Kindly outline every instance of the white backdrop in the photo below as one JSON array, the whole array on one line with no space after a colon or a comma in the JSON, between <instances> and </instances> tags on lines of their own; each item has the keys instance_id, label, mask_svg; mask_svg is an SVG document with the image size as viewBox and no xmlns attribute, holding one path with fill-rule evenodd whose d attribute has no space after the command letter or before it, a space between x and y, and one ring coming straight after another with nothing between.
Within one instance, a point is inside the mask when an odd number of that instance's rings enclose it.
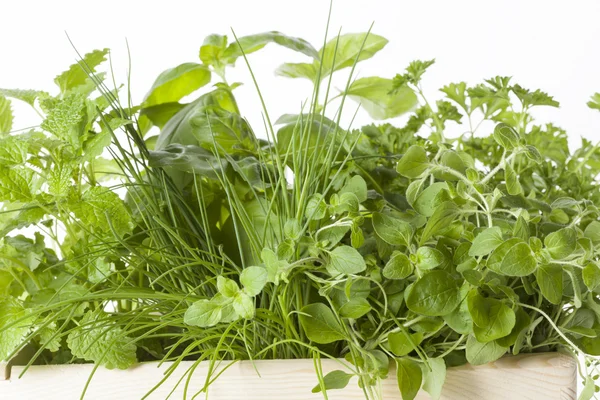
<instances>
[{"instance_id":1,"label":"white backdrop","mask_svg":"<svg viewBox=\"0 0 600 400\"><path fill-rule=\"evenodd\" d=\"M429 98L440 97L438 89L447 83L462 81L472 84L496 75L507 75L526 88L546 91L561 103L560 109L544 108L537 113L541 120L558 124L569 131L571 145L577 145L580 136L600 141L600 114L585 105L591 95L600 91L600 55L598 48L600 33L600 1L515 0L491 1L463 0L368 0L335 0L331 24L331 37L341 28L343 33L367 31L371 23L375 23L373 32L386 37L391 42L372 59L361 63L357 71L359 76L376 75L390 77L403 70L411 60L436 58L436 64L426 73L423 86ZM0 88L38 89L57 92L52 79L76 60L76 55L64 32L67 32L79 51L83 53L99 48L110 47L117 83L126 83L128 63L126 38L131 49L132 71L131 88L134 100L141 101L158 73L182 63L198 61L198 51L204 37L212 33L229 34L232 27L238 36L274 30L309 40L317 49L322 45L329 4L327 0L295 0L162 1L104 0L95 2L71 0L6 1L2 2L0 30ZM308 81L275 77L273 71L281 62L301 62L305 58L288 50L271 45L249 57L272 117L299 111L300 104L311 93ZM243 112L260 135L262 125L261 108L246 67L242 60L227 80L247 82L235 92ZM39 117L27 107L15 102L15 129L39 124ZM369 120L365 113L360 113L355 127Z\"/></svg>"},{"instance_id":2,"label":"white backdrop","mask_svg":"<svg viewBox=\"0 0 600 400\"><path fill-rule=\"evenodd\" d=\"M561 109L544 108L537 115L567 129L574 145L580 136L599 139L600 114L585 107L590 95L600 89L600 56L598 50L600 2L592 0L564 1L471 1L335 0L330 33L366 31L374 21L373 32L388 38L390 43L372 59L360 64L357 76L378 75L388 77L402 71L411 60L436 58L437 62L425 76L424 89L430 97L439 96L438 88L450 82L465 81L472 84L496 75L509 75L525 88L545 90L561 102ZM127 55L125 40L129 41L132 63L132 92L135 100L141 100L157 75L164 70L184 62L197 61L199 46L206 35L213 33L228 33L232 27L238 36L272 30L307 39L318 49L322 45L329 2L324 0L150 1L107 0L92 2L70 0L2 2L0 88L12 88L56 90L51 80L77 58L65 34L65 30L81 53L104 47L111 48L117 83L126 83ZM255 71L272 117L299 111L300 103L311 93L308 81L275 77L273 71L282 62L304 61L304 56L270 44L266 49L249 56L250 62ZM244 114L260 134L262 123L261 111L244 62L240 60L228 80L248 83L236 92ZM15 128L38 124L39 118L25 107L18 106ZM361 112L355 127L369 118Z\"/></svg>"}]
</instances>

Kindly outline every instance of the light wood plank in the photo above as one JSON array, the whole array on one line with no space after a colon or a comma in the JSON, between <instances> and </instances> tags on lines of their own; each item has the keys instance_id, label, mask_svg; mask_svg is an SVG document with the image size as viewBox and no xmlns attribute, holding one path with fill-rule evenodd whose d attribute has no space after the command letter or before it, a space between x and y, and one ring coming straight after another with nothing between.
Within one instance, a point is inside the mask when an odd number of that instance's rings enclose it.
<instances>
[{"instance_id":1,"label":"light wood plank","mask_svg":"<svg viewBox=\"0 0 600 400\"><path fill-rule=\"evenodd\" d=\"M565 400L576 399L576 362L568 356L555 353L542 354L507 357L487 365L474 367L468 365L449 369L443 391L443 400L518 400L522 399ZM299 400L322 399L322 395L310 393L317 382L312 360L279 360L275 361L258 361L254 364L260 373L259 377L250 362L238 362L228 368L218 380L210 386L208 398L212 400ZM23 367L12 367L12 380L0 381L0 400L69 400L78 398L93 367L87 364L83 365L31 366L22 379L17 379ZM139 399L162 378L167 365L158 368L156 363L141 364L126 371L98 369L91 383L85 398L92 400L109 399L128 400ZM148 398L159 400L166 399L178 380L193 363L184 361L177 369L175 375ZM330 400L361 400L365 397L353 380L346 389L327 392ZM208 363L203 362L194 371L188 394L189 399L202 387L208 370ZM383 398L387 400L400 399L394 371L390 371L390 379L385 380L382 385ZM323 360L323 368L325 372L341 368L334 360ZM178 386L170 399L183 399L183 384ZM430 398L423 391L416 399L423 400ZM199 395L197 399L204 399L205 395Z\"/></svg>"}]
</instances>

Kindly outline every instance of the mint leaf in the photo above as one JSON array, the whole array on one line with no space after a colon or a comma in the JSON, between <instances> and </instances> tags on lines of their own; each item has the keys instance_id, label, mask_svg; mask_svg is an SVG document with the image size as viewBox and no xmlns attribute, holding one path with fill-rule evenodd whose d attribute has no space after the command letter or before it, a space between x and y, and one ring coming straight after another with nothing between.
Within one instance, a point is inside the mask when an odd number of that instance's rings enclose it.
<instances>
[{"instance_id":1,"label":"mint leaf","mask_svg":"<svg viewBox=\"0 0 600 400\"><path fill-rule=\"evenodd\" d=\"M202 299L195 302L187 309L184 315L184 323L188 325L203 327L208 327L216 325L221 321L222 313L222 306L215 302L210 301L206 299Z\"/></svg>"},{"instance_id":2,"label":"mint leaf","mask_svg":"<svg viewBox=\"0 0 600 400\"><path fill-rule=\"evenodd\" d=\"M33 321L33 317L28 317L28 311L24 308L15 300L9 297L0 298L0 361L8 361L7 358L23 341L30 329L30 325ZM8 327L9 324L13 326ZM19 321L22 317L23 320Z\"/></svg>"},{"instance_id":3,"label":"mint leaf","mask_svg":"<svg viewBox=\"0 0 600 400\"><path fill-rule=\"evenodd\" d=\"M41 128L49 132L58 138L67 142L76 148L81 147L81 137L78 125L82 118L82 114L84 98L82 94L76 93L72 93L57 102L54 108L50 111L41 125Z\"/></svg>"},{"instance_id":4,"label":"mint leaf","mask_svg":"<svg viewBox=\"0 0 600 400\"><path fill-rule=\"evenodd\" d=\"M103 366L108 369L127 369L137 362L136 353L136 346L120 327L109 321L108 315L102 312L101 313L88 311L79 322L79 328L70 332L67 338L67 343L73 355L77 357L88 361L92 361Z\"/></svg>"},{"instance_id":5,"label":"mint leaf","mask_svg":"<svg viewBox=\"0 0 600 400\"><path fill-rule=\"evenodd\" d=\"M104 49L102 50L95 50L92 52L85 54L82 60L75 64L71 65L69 69L56 77L54 81L60 88L61 93L65 93L80 86L89 84L89 74L96 72L96 67L106 60L106 56L110 49Z\"/></svg>"},{"instance_id":6,"label":"mint leaf","mask_svg":"<svg viewBox=\"0 0 600 400\"><path fill-rule=\"evenodd\" d=\"M10 100L0 94L0 134L10 132L12 128L13 121L13 117Z\"/></svg>"},{"instance_id":7,"label":"mint leaf","mask_svg":"<svg viewBox=\"0 0 600 400\"><path fill-rule=\"evenodd\" d=\"M122 201L117 194L104 187L96 186L87 190L83 195L80 201L71 204L72 211L81 221L85 225L104 232L109 232L114 231L118 236L122 236L131 231L132 227L132 222L130 214Z\"/></svg>"},{"instance_id":8,"label":"mint leaf","mask_svg":"<svg viewBox=\"0 0 600 400\"><path fill-rule=\"evenodd\" d=\"M244 287L244 291L250 296L256 296L261 292L267 281L268 275L267 270L264 268L255 266L251 266L244 269L240 276L240 282Z\"/></svg>"}]
</instances>

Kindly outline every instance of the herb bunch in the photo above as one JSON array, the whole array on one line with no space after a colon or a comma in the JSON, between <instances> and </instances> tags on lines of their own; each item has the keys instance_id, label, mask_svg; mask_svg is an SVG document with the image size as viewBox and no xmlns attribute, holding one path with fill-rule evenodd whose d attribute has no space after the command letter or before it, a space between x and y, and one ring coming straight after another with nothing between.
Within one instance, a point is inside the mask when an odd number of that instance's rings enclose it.
<instances>
[{"instance_id":1,"label":"herb bunch","mask_svg":"<svg viewBox=\"0 0 600 400\"><path fill-rule=\"evenodd\" d=\"M551 124L536 125L530 110L540 106L558 107L558 102L544 92L528 90L501 76L472 87L463 82L442 87L443 99L432 102L424 97L420 79L434 61L416 61L395 78L353 77L356 64L380 51L388 41L372 33L338 35L318 50L302 39L269 32L245 37L208 36L200 49L200 62L185 63L161 73L140 105L122 104L118 88L109 89L98 69L108 50L91 52L55 79L61 91L56 95L30 90L0 90L0 201L4 202L0 223L0 359L30 364L92 361L107 368L127 368L138 361L175 361L165 380L184 359L217 364L250 359L314 358L317 364L315 393L342 388L356 375L366 398L379 398L378 384L395 364L401 398L411 400L422 387L434 398L440 397L447 366L485 364L508 354L563 350L583 359L580 371L585 383L583 398L592 398L600 348L600 270L597 247L600 241L599 200L600 147L585 140L577 151L569 151L566 132ZM306 55L311 62L280 65L276 74L311 81L313 94L302 113L283 115L273 123L264 104L264 135L257 135L245 119L233 93L239 84L226 82L228 68L271 42ZM357 129L340 124L347 99L357 100L375 121L410 113L406 125L373 124ZM11 98L27 102L39 112L43 122L31 131L12 131ZM323 376L317 362L324 357L338 359L341 369ZM331 75L347 72L347 85L334 95ZM186 105L181 100L216 79L214 87ZM461 136L451 139L446 132L452 124L469 125ZM587 104L600 110L600 94ZM192 379L193 366L181 385Z\"/></svg>"}]
</instances>

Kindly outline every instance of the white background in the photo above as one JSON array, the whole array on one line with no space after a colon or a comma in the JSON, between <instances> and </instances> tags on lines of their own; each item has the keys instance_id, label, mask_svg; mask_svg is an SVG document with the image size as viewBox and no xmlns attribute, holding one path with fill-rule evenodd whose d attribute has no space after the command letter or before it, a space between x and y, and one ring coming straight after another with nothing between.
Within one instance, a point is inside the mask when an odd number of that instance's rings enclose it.
<instances>
[{"instance_id":1,"label":"white background","mask_svg":"<svg viewBox=\"0 0 600 400\"><path fill-rule=\"evenodd\" d=\"M576 145L580 136L596 139L600 130L600 114L586 107L589 96L600 89L600 56L598 52L600 1L563 1L431 1L335 0L331 24L332 37L341 28L343 32L364 32L374 22L373 32L388 38L390 43L372 59L359 64L358 77L375 75L390 77L403 70L411 60L436 58L437 62L427 73L423 84L427 95L432 98L441 96L437 89L450 82L465 81L472 85L495 75L507 75L526 88L545 90L561 102L560 110L545 107L536 114L543 120L556 123L569 131L572 144ZM42 89L56 92L52 79L76 60L76 55L65 34L66 30L79 52L84 53L97 48L111 47L117 83L127 83L127 38L131 50L132 68L132 92L134 100L141 101L158 73L182 63L198 61L198 49L204 37L212 33L230 34L232 28L238 36L272 30L308 39L318 50L322 44L329 4L326 0L182 1L66 1L21 1L3 1L0 29L0 88ZM311 91L309 81L276 77L273 72L280 63L308 61L306 57L275 45L271 45L249 57L267 103L270 115L275 118L284 113L296 113ZM242 59L228 77L229 81L242 81L247 84L235 91L243 112L260 135L263 127L260 104L244 63ZM34 113L15 105L17 113L16 128L34 125L40 121ZM353 126L370 121L363 112ZM338 88L346 80L340 76Z\"/></svg>"},{"instance_id":2,"label":"white background","mask_svg":"<svg viewBox=\"0 0 600 400\"><path fill-rule=\"evenodd\" d=\"M438 89L447 83L462 81L472 84L496 75L507 75L526 88L544 90L561 102L561 109L546 108L537 113L542 121L554 122L569 132L571 145L577 145L580 136L600 141L600 114L585 105L591 94L600 91L600 58L598 46L600 35L600 2L591 0L565 1L515 0L505 1L432 1L336 0L331 21L332 37L341 28L343 33L366 31L374 21L373 32L386 37L391 42L372 59L360 64L357 75L390 77L403 70L411 60L436 58L437 62L427 73L423 84L428 98L440 97ZM49 1L3 0L0 30L0 88L40 89L56 93L52 79L76 60L76 55L65 34L67 32L78 50L83 53L99 48L111 47L113 65L117 83L126 83L128 68L126 38L131 50L132 69L131 90L135 101L141 101L157 75L164 70L185 62L197 62L199 46L205 36L212 33L229 34L233 28L238 36L274 30L309 40L318 49L322 45L329 4L326 0L149 1L113 0L92 1L55 0ZM308 81L275 77L273 72L280 63L307 61L303 56L270 44L263 50L249 57L272 117L297 112L311 90ZM262 123L261 108L244 62L240 61L227 80L247 82L235 92L243 112L260 135ZM29 127L40 122L35 113L15 103L16 115L15 128ZM361 112L355 126L370 120Z\"/></svg>"}]
</instances>

